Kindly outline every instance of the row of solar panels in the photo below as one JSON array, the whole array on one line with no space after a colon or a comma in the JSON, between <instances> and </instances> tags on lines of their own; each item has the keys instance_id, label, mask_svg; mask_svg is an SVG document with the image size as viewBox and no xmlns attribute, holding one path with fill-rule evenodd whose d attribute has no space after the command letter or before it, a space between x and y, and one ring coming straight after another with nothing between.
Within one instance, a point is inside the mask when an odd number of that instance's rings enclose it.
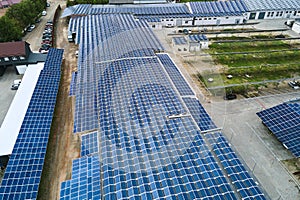
<instances>
[{"instance_id":1,"label":"row of solar panels","mask_svg":"<svg viewBox=\"0 0 300 200\"><path fill-rule=\"evenodd\" d=\"M298 158L300 155L300 139L299 135L300 131L300 101L296 102L293 102L280 104L271 108L267 109L257 113L257 114L261 119L262 121L268 128L278 139L281 142Z\"/></svg>"},{"instance_id":2,"label":"row of solar panels","mask_svg":"<svg viewBox=\"0 0 300 200\"><path fill-rule=\"evenodd\" d=\"M93 131L87 135L82 135L81 158L74 160L72 168L72 178L62 183L61 188L61 199L81 199L99 197L103 199L162 199L166 198L187 199L237 199L241 197L263 199L265 198L255 182L243 182L244 177L233 174L235 185L226 176L214 155L201 135L201 131L209 131L216 127L198 100L179 70L167 54L155 54L154 49L162 49L160 43L144 23L133 23L134 18L127 15L103 15L101 16L83 17L79 47L78 71L76 77L75 96L76 100L75 117L75 132ZM249 175L245 168L233 168L235 173ZM144 34L139 39L135 33ZM115 48L116 44L123 48ZM234 193L237 188L239 193Z\"/></svg>"},{"instance_id":3,"label":"row of solar panels","mask_svg":"<svg viewBox=\"0 0 300 200\"><path fill-rule=\"evenodd\" d=\"M9 160L0 188L0 199L3 200L28 199L36 199L42 172L51 125L53 116L60 79L60 72L62 61L63 50L57 49L50 49L43 69L41 72L25 116L17 139L12 153Z\"/></svg>"},{"instance_id":4,"label":"row of solar panels","mask_svg":"<svg viewBox=\"0 0 300 200\"><path fill-rule=\"evenodd\" d=\"M80 45L85 46L82 51L79 52L78 61L79 65L78 68L77 77L74 83L76 89L74 90L73 94L81 97L76 98L76 107L75 110L79 111L75 113L75 128L74 132L79 132L97 127L97 114L94 107L97 100L98 99L90 97L96 97L98 91L94 84L99 82L99 78L98 74L103 73L99 71L100 66L110 66L108 61L132 57L134 58L149 57L155 56L154 51L161 51L163 48L150 28L145 23L135 20L133 16L124 14L125 15L105 15L101 16L97 15L83 17L74 19L70 21L70 28L75 24L77 35ZM90 65L96 66L86 71L86 66ZM99 63L95 65L94 61ZM130 60L126 61L123 62L130 62Z\"/></svg>"},{"instance_id":5,"label":"row of solar panels","mask_svg":"<svg viewBox=\"0 0 300 200\"><path fill-rule=\"evenodd\" d=\"M193 14L199 14L204 15L202 14L222 15L226 15L230 14L230 15L234 14L235 15L239 15L247 12L249 10L243 1L236 0L238 1L223 1L203 2L191 2L190 1L189 6Z\"/></svg>"},{"instance_id":6,"label":"row of solar panels","mask_svg":"<svg viewBox=\"0 0 300 200\"><path fill-rule=\"evenodd\" d=\"M206 36L202 34L192 34L194 35L189 35L188 38L191 43L208 42L208 40ZM174 37L172 38L176 46L177 45L184 45L188 43L187 39L185 37L179 36L181 37Z\"/></svg>"},{"instance_id":7,"label":"row of solar panels","mask_svg":"<svg viewBox=\"0 0 300 200\"><path fill-rule=\"evenodd\" d=\"M286 1L280 0L243 0L246 5L250 11L263 10L299 10L300 8L300 1L296 0L284 0Z\"/></svg>"},{"instance_id":8,"label":"row of solar panels","mask_svg":"<svg viewBox=\"0 0 300 200\"><path fill-rule=\"evenodd\" d=\"M78 15L80 16L85 15L89 15L123 13L129 13L133 14L138 17L141 16L161 16L162 18L173 17L184 18L202 16L215 16L240 15L248 11L247 7L243 1L238 0L236 1L224 1L202 2L193 2L186 4L166 4L154 5L156 4L142 6L130 5L117 6L109 5L88 5L84 4L75 6L67 10L65 15Z\"/></svg>"}]
</instances>

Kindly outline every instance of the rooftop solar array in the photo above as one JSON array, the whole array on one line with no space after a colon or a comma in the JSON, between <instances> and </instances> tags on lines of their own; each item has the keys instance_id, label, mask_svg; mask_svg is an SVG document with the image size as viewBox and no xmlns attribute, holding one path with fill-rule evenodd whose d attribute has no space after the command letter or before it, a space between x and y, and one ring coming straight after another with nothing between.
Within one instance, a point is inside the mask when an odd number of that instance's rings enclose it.
<instances>
[{"instance_id":1,"label":"rooftop solar array","mask_svg":"<svg viewBox=\"0 0 300 200\"><path fill-rule=\"evenodd\" d=\"M265 197L258 185L255 181L250 175L233 150L230 146L225 138L222 134L217 132L218 133L208 133L204 135L208 140L214 152L217 156L226 172L227 172L229 178L235 187L235 188L242 199L254 199L258 200L261 199L265 199Z\"/></svg>"},{"instance_id":2,"label":"rooftop solar array","mask_svg":"<svg viewBox=\"0 0 300 200\"><path fill-rule=\"evenodd\" d=\"M228 1L216 1L194 2L190 2L187 4L193 14L197 16L222 16L241 15L249 10L243 0L230 0Z\"/></svg>"},{"instance_id":3,"label":"rooftop solar array","mask_svg":"<svg viewBox=\"0 0 300 200\"><path fill-rule=\"evenodd\" d=\"M74 132L92 132L82 138L82 157L73 162L72 170L72 178L62 183L60 199L90 199L101 195L101 199L214 199L227 200L239 199L240 195L235 193L235 187L227 177L227 173L223 169L203 138L201 130L211 129L211 120L199 102L186 104L187 98L195 96L180 72L167 54L155 53L164 49L146 24L126 14L106 15L76 18L80 21L80 33L78 67L75 96L76 100ZM193 118L198 115L206 117L203 119ZM196 106L196 111L192 110L189 105ZM98 140L94 139L98 133ZM98 142L97 146L94 141Z\"/></svg>"},{"instance_id":4,"label":"rooftop solar array","mask_svg":"<svg viewBox=\"0 0 300 200\"><path fill-rule=\"evenodd\" d=\"M7 166L0 188L0 200L32 199L36 199L42 172L48 139L54 111L60 78L60 71L62 60L63 50L55 49L50 49L45 63L44 68L41 72L24 119L15 145Z\"/></svg>"},{"instance_id":5,"label":"rooftop solar array","mask_svg":"<svg viewBox=\"0 0 300 200\"><path fill-rule=\"evenodd\" d=\"M149 21L159 21L164 18L180 18L193 17L188 8L185 4L178 4L171 3L173 4L160 4L136 5L83 5L77 5L72 7L65 10L63 16L69 16L71 15L76 16L89 15L110 14L132 14L139 19L143 19ZM84 8L79 7L81 6Z\"/></svg>"},{"instance_id":6,"label":"rooftop solar array","mask_svg":"<svg viewBox=\"0 0 300 200\"><path fill-rule=\"evenodd\" d=\"M164 67L168 74L175 86L181 96L184 96L195 95L194 93L188 84L179 70L175 64L171 59L168 54L157 54L157 56Z\"/></svg>"},{"instance_id":7,"label":"rooftop solar array","mask_svg":"<svg viewBox=\"0 0 300 200\"><path fill-rule=\"evenodd\" d=\"M97 200L101 199L101 183L100 164L98 155L94 155L87 157L83 157L73 160L72 169L72 175L71 180L66 181L61 183L60 196L60 200L77 200L92 199Z\"/></svg>"},{"instance_id":8,"label":"rooftop solar array","mask_svg":"<svg viewBox=\"0 0 300 200\"><path fill-rule=\"evenodd\" d=\"M71 96L75 95L77 78L77 72L72 72L71 82L70 86L70 90L69 95Z\"/></svg>"},{"instance_id":9,"label":"rooftop solar array","mask_svg":"<svg viewBox=\"0 0 300 200\"><path fill-rule=\"evenodd\" d=\"M185 37L174 37L172 38L176 46L177 45L183 45L187 44L187 39L186 41Z\"/></svg>"},{"instance_id":10,"label":"rooftop solar array","mask_svg":"<svg viewBox=\"0 0 300 200\"><path fill-rule=\"evenodd\" d=\"M206 131L210 130L215 129L217 128L215 124L213 122L210 117L207 113L203 107L200 103L199 100L194 97L185 97L183 99L186 105L194 119L201 131Z\"/></svg>"},{"instance_id":11,"label":"rooftop solar array","mask_svg":"<svg viewBox=\"0 0 300 200\"><path fill-rule=\"evenodd\" d=\"M265 10L299 10L300 8L300 1L298 0L258 0L243 0L249 9L250 11Z\"/></svg>"},{"instance_id":12,"label":"rooftop solar array","mask_svg":"<svg viewBox=\"0 0 300 200\"><path fill-rule=\"evenodd\" d=\"M190 42L195 42L208 41L207 37L205 35L201 34L192 34L194 35L189 35L189 38Z\"/></svg>"},{"instance_id":13,"label":"rooftop solar array","mask_svg":"<svg viewBox=\"0 0 300 200\"><path fill-rule=\"evenodd\" d=\"M300 103L298 102L292 102L290 103L284 103L257 113L257 114L261 119L262 121L268 128L278 139L281 142L298 158L300 155L300 111L299 113Z\"/></svg>"},{"instance_id":14,"label":"rooftop solar array","mask_svg":"<svg viewBox=\"0 0 300 200\"><path fill-rule=\"evenodd\" d=\"M81 51L79 51L78 62L79 63L76 81L76 87L75 96L76 94L75 120L74 124L75 128L74 132L80 132L94 129L98 127L97 106L97 97L98 95L96 86L98 85L99 77L100 70L100 66L110 66L110 62L114 60L118 60L118 62L113 63L107 70L115 68L114 64L123 65L132 62L132 64L137 63L143 65L142 61L146 61L145 66L150 63L146 60L142 60L143 57L151 57L155 56L155 51L162 51L163 47L162 46L150 28L145 23L137 21L130 15L126 14L122 15L93 15L74 19L71 23L75 23L75 20L80 22L77 27L79 43L83 47ZM123 60L126 58L135 58L131 60ZM87 68L87 66L95 66L93 67Z\"/></svg>"},{"instance_id":15,"label":"rooftop solar array","mask_svg":"<svg viewBox=\"0 0 300 200\"><path fill-rule=\"evenodd\" d=\"M143 6L137 5L126 5L116 6L110 5L106 6L100 5L93 5L90 11L89 14L102 14L123 13L131 13L135 15L172 15L189 14L189 11L185 4L152 4L148 5L141 5Z\"/></svg>"},{"instance_id":16,"label":"rooftop solar array","mask_svg":"<svg viewBox=\"0 0 300 200\"><path fill-rule=\"evenodd\" d=\"M85 156L94 154L98 152L98 132L96 131L90 133L82 135L81 151L81 155L82 157Z\"/></svg>"}]
</instances>

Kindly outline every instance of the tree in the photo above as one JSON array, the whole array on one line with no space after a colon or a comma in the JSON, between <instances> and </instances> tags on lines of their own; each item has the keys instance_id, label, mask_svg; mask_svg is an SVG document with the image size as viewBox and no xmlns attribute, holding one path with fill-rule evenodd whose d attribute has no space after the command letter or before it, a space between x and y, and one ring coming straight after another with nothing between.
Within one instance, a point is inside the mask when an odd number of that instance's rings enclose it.
<instances>
[{"instance_id":1,"label":"tree","mask_svg":"<svg viewBox=\"0 0 300 200\"><path fill-rule=\"evenodd\" d=\"M0 42L6 42L20 40L22 36L22 28L21 28L16 20L8 17L6 15L0 18Z\"/></svg>"},{"instance_id":2,"label":"tree","mask_svg":"<svg viewBox=\"0 0 300 200\"><path fill-rule=\"evenodd\" d=\"M39 0L39 1L28 0L24 0L19 3L12 6L8 9L6 14L9 18L13 18L14 19L18 22L20 26L25 28L26 27L30 24L34 22L35 19L38 15L43 10L45 6L44 1Z\"/></svg>"}]
</instances>

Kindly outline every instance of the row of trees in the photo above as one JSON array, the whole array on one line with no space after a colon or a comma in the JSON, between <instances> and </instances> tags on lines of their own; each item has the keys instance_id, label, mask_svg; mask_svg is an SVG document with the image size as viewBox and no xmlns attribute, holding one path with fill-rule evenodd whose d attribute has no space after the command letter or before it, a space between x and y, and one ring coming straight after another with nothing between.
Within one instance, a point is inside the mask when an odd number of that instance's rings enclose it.
<instances>
[{"instance_id":1,"label":"row of trees","mask_svg":"<svg viewBox=\"0 0 300 200\"><path fill-rule=\"evenodd\" d=\"M40 14L45 8L47 0L23 0L19 3L11 6L7 11L4 16L0 18L0 42L6 42L20 40L23 35L23 30L29 25L33 23L34 23L35 19L40 16Z\"/></svg>"}]
</instances>

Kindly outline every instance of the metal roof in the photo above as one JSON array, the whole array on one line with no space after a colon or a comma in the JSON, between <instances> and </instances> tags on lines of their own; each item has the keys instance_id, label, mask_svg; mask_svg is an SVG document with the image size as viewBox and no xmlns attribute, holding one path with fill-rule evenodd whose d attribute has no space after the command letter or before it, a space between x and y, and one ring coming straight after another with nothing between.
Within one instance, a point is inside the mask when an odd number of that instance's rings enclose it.
<instances>
[{"instance_id":1,"label":"metal roof","mask_svg":"<svg viewBox=\"0 0 300 200\"><path fill-rule=\"evenodd\" d=\"M300 8L300 1L298 0L243 0L247 6L250 11L270 10L299 10Z\"/></svg>"},{"instance_id":2,"label":"metal roof","mask_svg":"<svg viewBox=\"0 0 300 200\"><path fill-rule=\"evenodd\" d=\"M21 56L25 56L26 54L26 50L25 45L30 45L27 42L23 41L18 41L16 42L10 42L0 43L0 58L3 57Z\"/></svg>"}]
</instances>

